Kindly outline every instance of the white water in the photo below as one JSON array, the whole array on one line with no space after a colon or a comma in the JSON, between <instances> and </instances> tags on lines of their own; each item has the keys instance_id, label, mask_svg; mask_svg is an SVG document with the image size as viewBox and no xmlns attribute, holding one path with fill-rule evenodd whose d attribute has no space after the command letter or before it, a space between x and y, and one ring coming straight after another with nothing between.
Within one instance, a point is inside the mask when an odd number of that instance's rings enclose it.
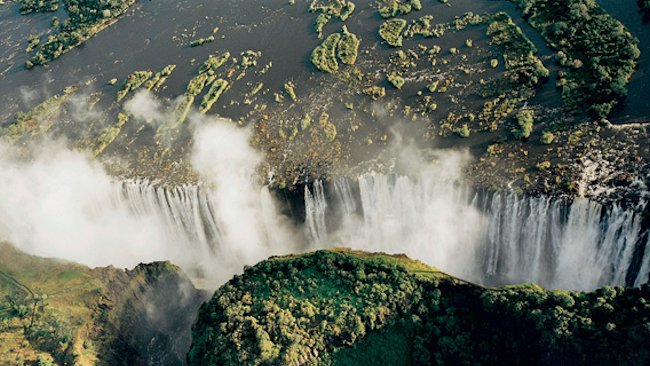
<instances>
[{"instance_id":1,"label":"white water","mask_svg":"<svg viewBox=\"0 0 650 366\"><path fill-rule=\"evenodd\" d=\"M641 237L640 216L616 206L606 209L594 202L579 199L570 204L547 197L533 198L507 193L480 196L456 185L453 179L440 178L434 174L422 173L417 179L371 174L361 176L356 182L345 179L336 179L327 192L320 181L304 194L306 216L302 235L285 236L281 243L275 235L266 235L259 244L242 255L236 243L223 239L223 220L214 208L218 203L210 193L193 186L181 186L169 191L144 182L123 182L116 204L128 206L135 213L143 216L158 215L170 230L169 235L192 256L175 260L191 273L201 273L212 270L225 272L218 277L233 275L242 264L250 264L269 255L336 246L394 253L403 253L461 277L486 284L534 282L550 288L592 289L605 285L623 285L632 262L635 246ZM631 283L637 286L647 281L650 273L650 255L647 250ZM263 228L248 228L255 231L271 232L276 218L256 218ZM269 192L264 189L260 199L270 201L261 206L272 204ZM270 216L276 211L268 210Z\"/></svg>"},{"instance_id":2,"label":"white water","mask_svg":"<svg viewBox=\"0 0 650 366\"><path fill-rule=\"evenodd\" d=\"M643 240L639 214L614 206L604 209L600 204L584 199L576 199L572 204L548 197L533 198L507 193L480 196L424 173L416 179L398 177L391 180L383 175L371 174L358 178L358 187L361 206L358 212L350 212L350 195L342 193L350 190L349 182L336 182L333 197L338 202L329 206L344 207L335 214L343 218L337 233L329 235L336 241L369 250L381 250L389 252L401 252L436 266L450 273L482 283L509 283L534 282L550 288L581 289L592 289L605 285L625 285L628 271L632 265L635 248ZM649 280L650 255L647 249L641 261L641 269L633 276L632 284L639 285Z\"/></svg>"}]
</instances>

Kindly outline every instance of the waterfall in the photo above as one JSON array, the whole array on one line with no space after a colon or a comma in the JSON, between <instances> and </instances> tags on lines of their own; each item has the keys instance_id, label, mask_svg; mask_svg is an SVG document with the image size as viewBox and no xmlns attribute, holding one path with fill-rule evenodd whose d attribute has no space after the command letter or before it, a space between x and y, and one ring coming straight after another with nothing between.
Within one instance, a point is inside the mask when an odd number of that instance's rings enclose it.
<instances>
[{"instance_id":1,"label":"waterfall","mask_svg":"<svg viewBox=\"0 0 650 366\"><path fill-rule=\"evenodd\" d=\"M650 274L650 236L645 234L639 214L616 205L606 207L585 199L577 199L571 202L551 197L532 197L509 192L486 193L474 191L452 180L424 171L417 177L394 176L373 173L364 175L355 180L336 177L326 188L324 182L316 181L304 191L305 214L303 227L295 232L279 234L281 230L272 231L282 225L273 216L276 211L266 208L272 200L268 192L260 197L262 209L250 212L262 217L250 222L263 228L248 228L262 233L254 237L261 242L249 250L262 259L267 255L335 246L346 246L364 250L406 254L457 276L488 285L528 282L534 282L546 287L585 290L607 285L640 285L648 281ZM128 181L117 186L114 205L124 206L138 216L154 216L163 222L170 238L177 243L181 252L192 253L192 264L203 270L217 266L216 271L229 264L230 272L237 272L234 268L255 258L245 257L239 258L240 244L224 238L228 228L216 209L217 203L210 190L191 185L184 185L170 189L157 187L145 181Z\"/></svg>"},{"instance_id":2,"label":"waterfall","mask_svg":"<svg viewBox=\"0 0 650 366\"><path fill-rule=\"evenodd\" d=\"M244 265L251 265L272 255L284 254L303 250L291 241L301 236L294 232L278 213L268 189L264 188L256 192L249 192L252 202L245 207L229 208L220 207L217 198L212 190L193 185L183 185L169 189L156 186L147 181L126 181L115 185L110 207L104 207L99 209L110 209L121 208L127 210L137 217L147 218L158 223L157 227L163 227L166 233L165 257L180 266L196 279L206 279L208 287L226 280L241 270ZM322 184L317 196L323 197ZM326 233L323 225L322 232Z\"/></svg>"},{"instance_id":3,"label":"waterfall","mask_svg":"<svg viewBox=\"0 0 650 366\"><path fill-rule=\"evenodd\" d=\"M582 290L592 289L606 285L639 285L648 281L650 269L650 251L639 214L616 205L607 207L580 197L571 202L550 197L532 197L509 192L489 194L483 192L471 193L467 187L439 178L435 174L423 173L416 177L390 176L378 174L363 175L357 179L358 196L351 200L351 181L335 180L330 202L320 203L332 208L329 216L335 216L340 223L337 227L328 227L329 244L346 245L368 250L404 253L453 274L481 283L493 285L527 282L535 282L546 287ZM641 254L640 264L634 265L634 252ZM307 211L307 222L312 220L311 211Z\"/></svg>"},{"instance_id":4,"label":"waterfall","mask_svg":"<svg viewBox=\"0 0 650 366\"><path fill-rule=\"evenodd\" d=\"M313 193L305 186L304 197L304 201L306 216L305 221L307 233L314 243L320 244L327 242L327 231L325 221L325 216L327 208L327 204L325 197L323 185L321 181L315 181L312 187Z\"/></svg>"},{"instance_id":5,"label":"waterfall","mask_svg":"<svg viewBox=\"0 0 650 366\"><path fill-rule=\"evenodd\" d=\"M199 191L198 185L184 185L169 189L156 187L147 181L128 181L122 183L120 188L116 192L116 200L118 204L125 205L139 216L156 215L165 223L169 234L175 239L185 243L193 243L203 253L214 253L214 249L219 245L221 236L219 225L215 217L211 202L205 194Z\"/></svg>"}]
</instances>

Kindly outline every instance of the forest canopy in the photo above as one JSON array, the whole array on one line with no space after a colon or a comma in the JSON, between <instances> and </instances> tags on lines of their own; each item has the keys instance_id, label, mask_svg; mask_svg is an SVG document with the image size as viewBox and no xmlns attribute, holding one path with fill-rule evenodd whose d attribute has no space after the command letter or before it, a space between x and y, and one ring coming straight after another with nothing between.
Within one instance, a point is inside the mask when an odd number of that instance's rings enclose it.
<instances>
[{"instance_id":1,"label":"forest canopy","mask_svg":"<svg viewBox=\"0 0 650 366\"><path fill-rule=\"evenodd\" d=\"M467 283L402 256L335 250L316 252L298 256L275 257L247 269L218 290L209 302L202 306L193 330L193 344L188 357L191 365L260 365L283 364L336 365L383 364L443 365L454 364L614 364L640 365L650 363L650 285L639 288L607 287L591 292L550 291L528 284L494 289Z\"/></svg>"}]
</instances>

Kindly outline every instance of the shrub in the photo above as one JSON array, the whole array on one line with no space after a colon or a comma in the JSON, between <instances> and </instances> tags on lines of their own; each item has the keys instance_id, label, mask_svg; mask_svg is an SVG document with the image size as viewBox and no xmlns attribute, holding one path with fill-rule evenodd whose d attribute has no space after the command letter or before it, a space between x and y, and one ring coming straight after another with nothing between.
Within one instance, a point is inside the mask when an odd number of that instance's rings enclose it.
<instances>
[{"instance_id":1,"label":"shrub","mask_svg":"<svg viewBox=\"0 0 650 366\"><path fill-rule=\"evenodd\" d=\"M405 28L407 24L406 20L402 19L392 19L386 21L381 25L379 29L379 33L380 37L386 41L390 46L395 47L401 47L403 38L401 32Z\"/></svg>"},{"instance_id":2,"label":"shrub","mask_svg":"<svg viewBox=\"0 0 650 366\"><path fill-rule=\"evenodd\" d=\"M541 139L540 138L541 143L545 145L549 145L554 141L555 137L553 133L546 131L545 130L542 134Z\"/></svg>"},{"instance_id":3,"label":"shrub","mask_svg":"<svg viewBox=\"0 0 650 366\"><path fill-rule=\"evenodd\" d=\"M354 34L349 32L346 26L343 26L343 34L337 48L338 56L342 63L352 65L355 63L358 53L358 49L360 45L360 41L358 37Z\"/></svg>"},{"instance_id":4,"label":"shrub","mask_svg":"<svg viewBox=\"0 0 650 366\"><path fill-rule=\"evenodd\" d=\"M518 139L527 139L530 135L532 131L533 127L534 119L534 112L529 109L523 109L516 114L516 121L519 127L512 130L513 135Z\"/></svg>"},{"instance_id":5,"label":"shrub","mask_svg":"<svg viewBox=\"0 0 650 366\"><path fill-rule=\"evenodd\" d=\"M392 73L387 76L387 80L397 89L401 89L402 87L405 83L405 79L397 74L396 73Z\"/></svg>"},{"instance_id":6,"label":"shrub","mask_svg":"<svg viewBox=\"0 0 650 366\"><path fill-rule=\"evenodd\" d=\"M319 45L313 50L310 58L312 63L320 70L331 74L337 72L339 67L336 55L336 50L341 38L341 34L335 33L330 35Z\"/></svg>"}]
</instances>

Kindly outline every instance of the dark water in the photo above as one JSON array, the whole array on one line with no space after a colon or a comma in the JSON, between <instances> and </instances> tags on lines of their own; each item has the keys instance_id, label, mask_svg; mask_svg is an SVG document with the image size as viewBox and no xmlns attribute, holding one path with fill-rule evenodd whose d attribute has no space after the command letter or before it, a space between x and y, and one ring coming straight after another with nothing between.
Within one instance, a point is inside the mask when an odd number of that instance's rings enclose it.
<instances>
[{"instance_id":1,"label":"dark water","mask_svg":"<svg viewBox=\"0 0 650 366\"><path fill-rule=\"evenodd\" d=\"M639 39L639 48L641 52L636 73L633 75L628 87L628 96L614 112L610 118L613 122L622 123L638 121L646 121L650 120L650 97L648 93L650 90L650 72L648 69L650 66L650 18L644 15L634 0L627 1L617 0L598 0L598 3L609 13L624 24L627 29L636 37Z\"/></svg>"},{"instance_id":2,"label":"dark water","mask_svg":"<svg viewBox=\"0 0 650 366\"><path fill-rule=\"evenodd\" d=\"M311 50L320 42L313 32L314 14L307 13L307 3L302 1L292 6L283 0L253 1L222 0L216 1L182 0L177 2L151 1L139 2L115 24L47 66L28 71L22 67L27 57L24 51L28 34L45 34L49 26L50 14L19 16L17 3L0 7L0 37L3 41L0 63L0 90L5 96L0 103L3 122L16 111L27 109L50 95L59 93L67 86L78 81L93 81L92 88L112 96L118 87L105 85L112 77L121 80L134 70L150 69L156 71L171 63L177 64L177 68L169 79L163 96L173 97L182 94L188 80L195 75L197 67L209 54L228 50L236 58L240 52L250 49L263 52L259 64L272 62L273 66L264 78L265 88L278 91L286 80L316 80L307 84L312 89L322 83L323 75L317 74L309 61ZM536 43L542 54L548 52L540 38L521 19L517 19L518 12L511 2L457 0L450 7L439 3L425 4L424 10L404 16L409 20L433 13L436 22L446 22L469 11L480 13L507 11ZM368 49L379 58L385 57L395 50L380 45L377 30L382 21L371 2L359 2L354 15L347 23L350 30L362 37L361 53ZM444 50L462 46L467 38L473 38L477 45L487 42L484 27L470 28L462 32L448 33L441 39L413 40L413 44L439 44ZM234 85L231 93L226 94L217 112L230 116L242 116L248 107L241 106L237 100L228 99L251 89L244 79ZM194 48L187 47L191 40L210 35L214 27L219 27L215 42ZM414 98L421 85L415 84L403 91L404 99ZM333 20L326 28L326 32L338 31L343 23ZM24 95L16 92L21 89L38 92L34 98L25 100Z\"/></svg>"},{"instance_id":3,"label":"dark water","mask_svg":"<svg viewBox=\"0 0 650 366\"><path fill-rule=\"evenodd\" d=\"M147 69L158 71L168 64L178 65L160 95L173 98L183 93L188 80L194 76L199 65L211 54L229 51L234 58L246 50L262 51L259 65L273 64L268 73L260 75L251 69L246 77L236 82L213 109L213 113L236 119L245 117L255 105L244 105L242 96L262 80L271 93L258 96L256 102L274 105L273 92L282 90L282 85L288 80L297 81L299 94L315 94L297 109L314 109L317 104L334 104L328 99L334 99L342 93L330 77L316 71L309 61L310 52L320 41L313 32L314 15L307 12L308 2L300 1L291 6L286 0L252 1L226 0L182 0L177 2L145 1L137 3L115 24L47 66L24 70L26 40L30 34L47 35L51 14L18 15L18 4L12 3L0 6L0 47L0 125L9 122L15 112L27 110L73 83L88 82L87 90L105 93L99 105L107 109L115 107L114 98L118 86L106 85L111 78L122 80L133 71ZM645 93L650 85L650 77L646 71L650 59L646 51L650 44L650 32L637 7L616 0L601 0L602 5L629 28L632 33L640 39L642 54L638 69L629 86L629 96L611 118L616 122L636 121L650 115L650 102ZM434 1L424 3L423 11L415 11L404 17L409 21L430 13L437 23L447 22L469 11L482 14L506 11L538 48L538 55L553 73L558 69L551 58L554 53L539 35L519 15L519 11L510 1L470 0L456 0L447 5ZM394 50L381 44L376 31L383 20L379 17L372 1L359 1L354 14L346 23L349 29L362 38L359 63L366 62L365 68L380 73L381 64ZM462 48L466 39L474 39L476 52L467 53L469 63L480 62L499 55L494 47L489 47L484 26L469 27L461 32L448 32L441 38L405 40L405 47L413 48L417 44L442 46L443 52L452 47ZM538 88L536 97L529 102L553 109L562 104L552 78ZM417 92L428 85L424 82L409 82L402 91L393 90L386 82L388 99L397 98L410 105L418 105ZM455 108L448 95L438 95L438 110L430 117L434 122L443 118ZM463 109L479 110L484 100L470 93L460 94ZM211 35L214 27L219 27L215 42L193 48L188 47L190 40ZM494 77L489 70L481 75L455 75L460 84L475 82L478 77ZM340 30L342 23L334 19L325 28L326 34ZM348 95L349 99L361 104L369 104L367 97ZM424 70L426 78L436 71Z\"/></svg>"}]
</instances>

